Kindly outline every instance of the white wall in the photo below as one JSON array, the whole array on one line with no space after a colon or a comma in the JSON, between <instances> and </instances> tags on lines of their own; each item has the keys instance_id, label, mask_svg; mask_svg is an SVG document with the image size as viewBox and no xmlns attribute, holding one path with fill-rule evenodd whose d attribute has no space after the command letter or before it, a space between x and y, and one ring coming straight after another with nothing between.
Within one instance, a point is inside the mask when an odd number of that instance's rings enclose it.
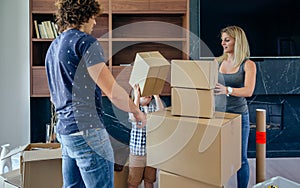
<instances>
[{"instance_id":1,"label":"white wall","mask_svg":"<svg viewBox=\"0 0 300 188\"><path fill-rule=\"evenodd\" d=\"M11 148L31 142L30 141L30 93L29 60L30 62L29 49L29 0L0 0L0 80L0 145L7 143L11 144Z\"/></svg>"}]
</instances>

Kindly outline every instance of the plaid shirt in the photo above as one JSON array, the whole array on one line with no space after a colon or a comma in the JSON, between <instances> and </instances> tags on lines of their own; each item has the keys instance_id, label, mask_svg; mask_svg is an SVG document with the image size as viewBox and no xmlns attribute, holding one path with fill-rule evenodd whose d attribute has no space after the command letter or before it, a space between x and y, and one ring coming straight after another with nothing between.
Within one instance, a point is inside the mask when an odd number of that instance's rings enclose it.
<instances>
[{"instance_id":1,"label":"plaid shirt","mask_svg":"<svg viewBox=\"0 0 300 188\"><path fill-rule=\"evenodd\" d=\"M132 123L132 127L130 135L130 153L134 155L143 156L147 155L146 154L146 126L142 128L137 128L136 123L137 122L130 122ZM140 108L142 112L146 113L150 113L156 111L156 107L150 103L150 105L149 106L141 107Z\"/></svg>"}]
</instances>

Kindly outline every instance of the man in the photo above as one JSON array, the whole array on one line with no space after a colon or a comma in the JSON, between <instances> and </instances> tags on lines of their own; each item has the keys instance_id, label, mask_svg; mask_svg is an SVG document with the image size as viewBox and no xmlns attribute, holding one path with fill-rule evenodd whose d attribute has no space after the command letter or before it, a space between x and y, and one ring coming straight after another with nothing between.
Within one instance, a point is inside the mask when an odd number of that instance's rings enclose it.
<instances>
[{"instance_id":1,"label":"man","mask_svg":"<svg viewBox=\"0 0 300 188\"><path fill-rule=\"evenodd\" d=\"M57 0L56 7L58 8L56 16L59 29L61 33L51 44L47 52L46 59L46 68L51 99L55 107L58 119L57 124L57 137L62 146L62 159L63 187L85 187L94 188L113 187L113 165L114 161L113 152L108 134L103 123L102 113L103 109L102 104L102 92L110 99L113 104L122 110L133 113L137 121L146 122L146 117L133 102L129 97L125 90L117 84L111 73L105 64L102 49L96 38L90 35L96 23L95 19L100 13L100 6L97 0Z\"/></svg>"}]
</instances>

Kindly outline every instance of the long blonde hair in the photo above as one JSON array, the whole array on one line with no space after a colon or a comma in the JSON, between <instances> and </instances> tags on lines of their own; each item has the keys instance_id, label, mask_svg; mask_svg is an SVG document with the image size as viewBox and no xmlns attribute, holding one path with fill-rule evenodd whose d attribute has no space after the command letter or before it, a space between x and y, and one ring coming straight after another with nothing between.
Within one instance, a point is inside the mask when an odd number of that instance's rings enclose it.
<instances>
[{"instance_id":1,"label":"long blonde hair","mask_svg":"<svg viewBox=\"0 0 300 188\"><path fill-rule=\"evenodd\" d=\"M241 28L237 26L230 26L223 28L220 32L221 36L224 33L228 34L231 37L235 39L234 52L234 66L237 67L243 62L243 60L250 57L250 51L248 41L245 33L242 28ZM227 59L228 55L227 53L223 53L222 55L216 58L216 59L218 62L222 62L223 60Z\"/></svg>"}]
</instances>

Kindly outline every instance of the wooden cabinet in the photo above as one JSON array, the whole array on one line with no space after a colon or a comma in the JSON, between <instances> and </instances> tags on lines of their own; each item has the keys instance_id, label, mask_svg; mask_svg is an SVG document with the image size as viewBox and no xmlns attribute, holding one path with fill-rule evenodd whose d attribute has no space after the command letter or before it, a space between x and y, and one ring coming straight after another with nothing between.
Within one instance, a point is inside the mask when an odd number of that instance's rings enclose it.
<instances>
[{"instance_id":1,"label":"wooden cabinet","mask_svg":"<svg viewBox=\"0 0 300 188\"><path fill-rule=\"evenodd\" d=\"M112 0L111 3L111 9L113 13L132 12L138 12L147 11L149 8L149 0Z\"/></svg>"},{"instance_id":2,"label":"wooden cabinet","mask_svg":"<svg viewBox=\"0 0 300 188\"><path fill-rule=\"evenodd\" d=\"M152 13L162 13L171 12L182 13L186 14L188 5L187 0L167 0L163 1L159 0L112 0L111 3L112 13L140 13L138 12L145 13L145 12Z\"/></svg>"},{"instance_id":3,"label":"wooden cabinet","mask_svg":"<svg viewBox=\"0 0 300 188\"><path fill-rule=\"evenodd\" d=\"M166 0L162 2L158 0L101 0L100 2L103 9L103 14L96 19L97 24L94 29L92 35L96 37L100 42L105 52L105 56L107 60L107 65L116 77L116 72L123 75L116 80L128 91L131 87L127 84L129 77L130 71L123 68L124 65L129 66L133 61L137 52L157 50L161 52L168 60L175 59L187 59L189 52L189 23L189 0ZM49 96L46 75L44 67L45 65L45 56L50 43L55 39L45 39L37 38L37 35L34 24L35 19L39 23L50 20L54 22L55 18L54 15L55 11L54 0L31 0L31 22L30 26L31 30L30 34L31 46L30 50L31 56L31 97L45 97ZM168 96L171 93L163 93ZM122 72L123 69L127 71Z\"/></svg>"},{"instance_id":4,"label":"wooden cabinet","mask_svg":"<svg viewBox=\"0 0 300 188\"><path fill-rule=\"evenodd\" d=\"M159 0L148 0L150 1L149 5L149 9L152 10L157 11L161 11L166 12L164 11L176 12L180 12L186 14L189 8L187 1L188 0L169 0L165 1Z\"/></svg>"}]
</instances>

